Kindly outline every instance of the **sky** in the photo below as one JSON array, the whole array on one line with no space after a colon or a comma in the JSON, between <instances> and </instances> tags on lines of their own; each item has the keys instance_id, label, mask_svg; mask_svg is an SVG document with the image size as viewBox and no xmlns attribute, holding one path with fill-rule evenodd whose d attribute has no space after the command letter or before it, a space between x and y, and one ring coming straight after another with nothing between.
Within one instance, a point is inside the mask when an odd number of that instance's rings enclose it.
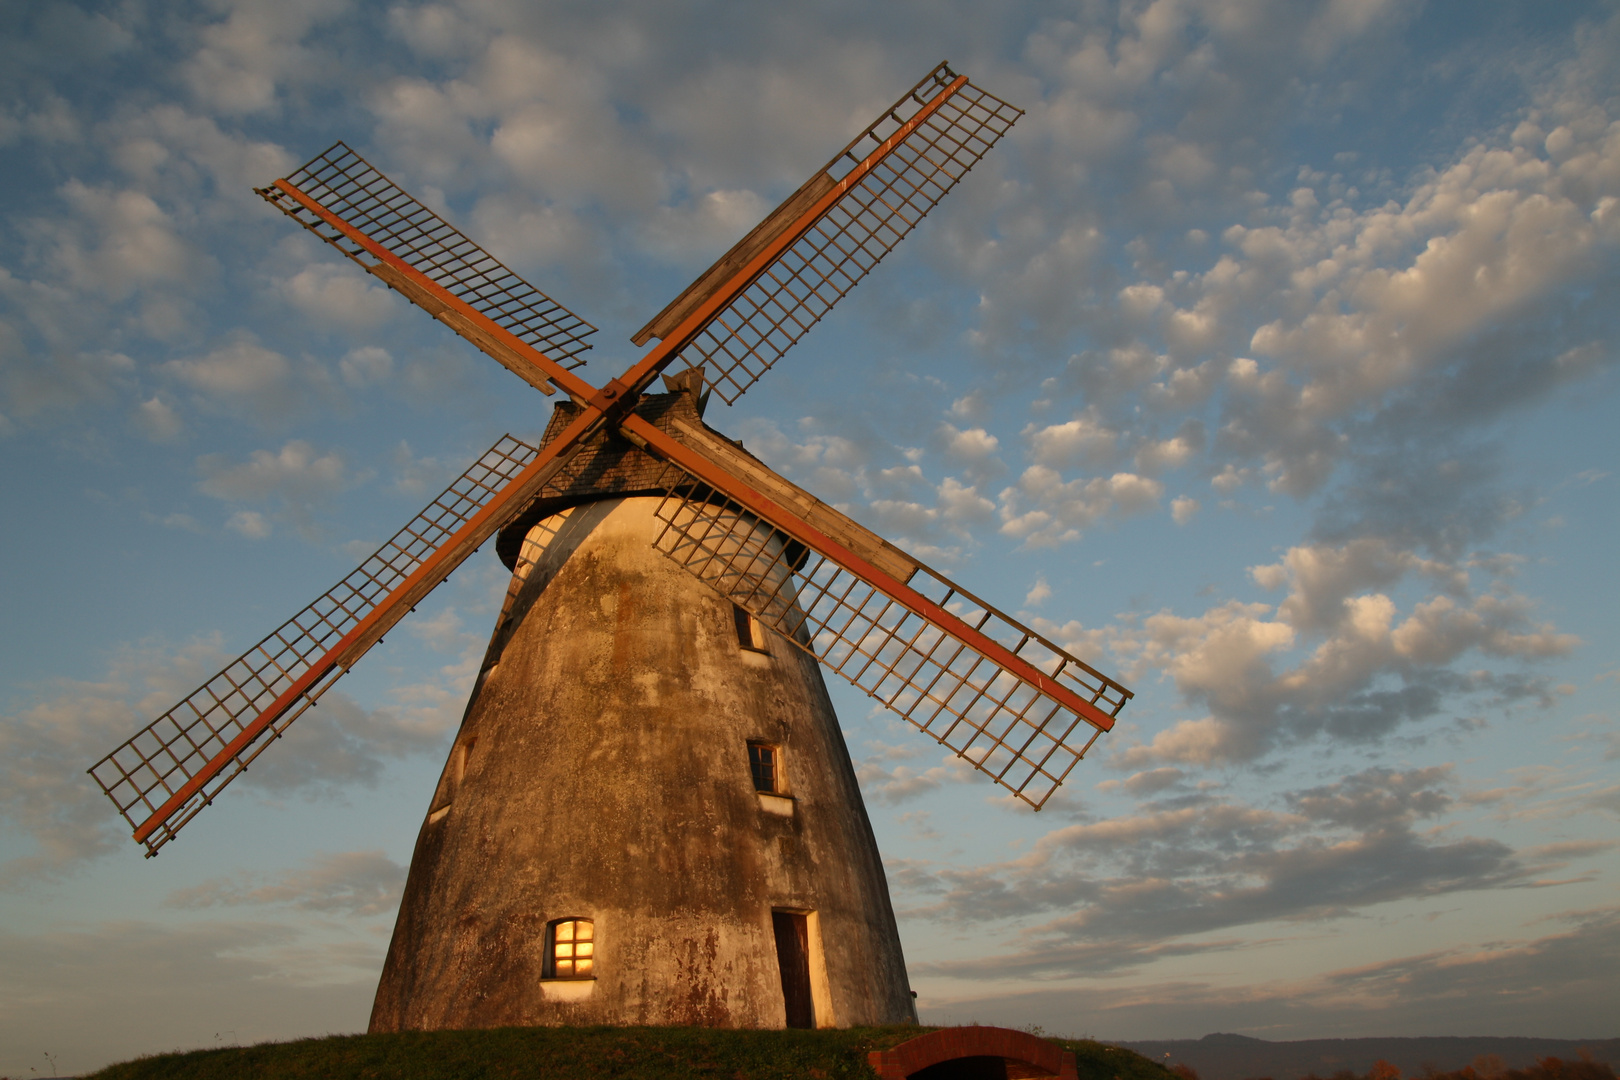
<instances>
[{"instance_id":1,"label":"sky","mask_svg":"<svg viewBox=\"0 0 1620 1080\"><path fill-rule=\"evenodd\" d=\"M263 203L253 192L341 138L600 331L584 375L601 384L638 358L629 335L941 58L1027 115L907 241L744 398L707 418L784 474L1128 684L1138 695L1046 809L1033 814L851 689L832 688L885 862L923 1020L997 1023L1112 1039L1483 1034L1613 1038L1620 991L1620 625L1616 295L1620 264L1620 10L1614 4L1232 0L1136 2L404 3L0 3L0 818L0 1074L77 1072L145 1052L363 1030L414 841L506 583L492 551L475 556L155 860L147 860L84 769L346 573L505 431L533 438L550 403Z\"/></svg>"}]
</instances>

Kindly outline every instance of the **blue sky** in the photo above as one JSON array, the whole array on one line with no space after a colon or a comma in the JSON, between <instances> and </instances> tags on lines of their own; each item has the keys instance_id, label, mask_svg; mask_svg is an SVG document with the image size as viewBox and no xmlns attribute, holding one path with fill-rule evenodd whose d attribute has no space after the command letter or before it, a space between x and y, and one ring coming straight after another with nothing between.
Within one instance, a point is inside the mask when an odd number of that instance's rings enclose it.
<instances>
[{"instance_id":1,"label":"blue sky","mask_svg":"<svg viewBox=\"0 0 1620 1080\"><path fill-rule=\"evenodd\" d=\"M8 3L0 59L0 480L6 553L0 595L0 1071L81 1070L140 1052L363 1028L410 852L505 583L493 554L477 555L157 860L145 861L83 769L343 574L503 432L537 434L548 402L288 222L251 193L341 137L563 304L601 327L587 375L603 381L635 359L629 334L941 57L1028 115L913 236L756 388L708 419L791 477L1135 688L1120 725L1039 815L1011 803L850 690L834 689L884 855L924 1019L1010 1023L1111 1038L1472 1034L1611 1037L1620 959L1617 596L1616 282L1620 277L1620 17L1612 4L1326 2L627 4Z\"/></svg>"}]
</instances>

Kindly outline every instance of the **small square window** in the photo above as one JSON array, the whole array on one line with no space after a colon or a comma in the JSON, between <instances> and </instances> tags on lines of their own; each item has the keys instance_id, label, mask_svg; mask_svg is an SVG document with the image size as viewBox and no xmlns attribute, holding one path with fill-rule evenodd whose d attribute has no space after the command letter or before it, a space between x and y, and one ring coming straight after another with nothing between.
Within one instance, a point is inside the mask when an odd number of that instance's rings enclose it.
<instances>
[{"instance_id":1,"label":"small square window","mask_svg":"<svg viewBox=\"0 0 1620 1080\"><path fill-rule=\"evenodd\" d=\"M545 977L558 978L583 978L594 977L594 923L587 919L566 919L554 921L548 928L548 955L544 970Z\"/></svg>"},{"instance_id":2,"label":"small square window","mask_svg":"<svg viewBox=\"0 0 1620 1080\"><path fill-rule=\"evenodd\" d=\"M783 790L781 770L781 755L778 747L763 743L749 742L748 747L749 762L756 792L779 793Z\"/></svg>"}]
</instances>

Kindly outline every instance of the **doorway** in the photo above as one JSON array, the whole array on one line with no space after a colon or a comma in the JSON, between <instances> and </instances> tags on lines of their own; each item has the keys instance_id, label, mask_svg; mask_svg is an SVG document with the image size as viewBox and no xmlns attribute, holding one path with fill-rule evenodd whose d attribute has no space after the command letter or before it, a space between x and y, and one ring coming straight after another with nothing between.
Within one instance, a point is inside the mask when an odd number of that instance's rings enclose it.
<instances>
[{"instance_id":1,"label":"doorway","mask_svg":"<svg viewBox=\"0 0 1620 1080\"><path fill-rule=\"evenodd\" d=\"M809 934L806 913L772 910L772 920L786 1012L786 1026L790 1028L815 1028L814 1006L811 987Z\"/></svg>"}]
</instances>

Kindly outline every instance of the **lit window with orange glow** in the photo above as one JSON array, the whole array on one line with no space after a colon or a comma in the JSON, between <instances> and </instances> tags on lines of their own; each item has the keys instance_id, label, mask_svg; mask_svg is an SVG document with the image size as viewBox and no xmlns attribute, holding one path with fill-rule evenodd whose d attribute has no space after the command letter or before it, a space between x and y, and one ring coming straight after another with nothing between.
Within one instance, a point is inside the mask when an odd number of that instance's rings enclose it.
<instances>
[{"instance_id":1,"label":"lit window with orange glow","mask_svg":"<svg viewBox=\"0 0 1620 1080\"><path fill-rule=\"evenodd\" d=\"M565 919L553 922L549 927L546 976L553 978L594 978L594 924L589 919Z\"/></svg>"}]
</instances>

